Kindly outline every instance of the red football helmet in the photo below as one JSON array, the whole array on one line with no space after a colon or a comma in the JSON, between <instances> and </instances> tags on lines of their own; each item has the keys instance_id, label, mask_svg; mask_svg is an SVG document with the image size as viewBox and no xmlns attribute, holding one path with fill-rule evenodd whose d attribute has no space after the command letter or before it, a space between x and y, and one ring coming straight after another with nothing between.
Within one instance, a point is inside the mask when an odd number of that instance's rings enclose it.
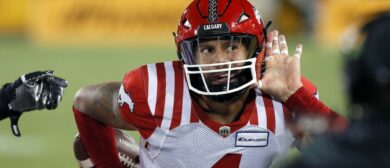
<instances>
[{"instance_id":1,"label":"red football helmet","mask_svg":"<svg viewBox=\"0 0 390 168\"><path fill-rule=\"evenodd\" d=\"M215 96L240 93L251 85L255 83L260 76L261 63L264 58L263 45L264 47L266 36L266 27L258 11L246 0L194 0L187 8L182 15L175 38L176 45L178 50L179 59L184 63L184 68L188 85L190 90L196 93L204 95Z\"/></svg>"}]
</instances>

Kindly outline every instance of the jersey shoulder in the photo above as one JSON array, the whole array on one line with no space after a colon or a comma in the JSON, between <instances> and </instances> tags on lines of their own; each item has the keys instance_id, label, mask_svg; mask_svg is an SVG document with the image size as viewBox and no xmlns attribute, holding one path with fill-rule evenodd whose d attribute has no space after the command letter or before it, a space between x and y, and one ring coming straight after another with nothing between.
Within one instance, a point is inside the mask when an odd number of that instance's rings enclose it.
<instances>
[{"instance_id":1,"label":"jersey shoulder","mask_svg":"<svg viewBox=\"0 0 390 168\"><path fill-rule=\"evenodd\" d=\"M181 64L177 61L168 61L161 63L156 63L144 65L137 68L126 73L123 79L121 88L119 89L118 100L120 107L122 116L125 120L139 129L141 134L144 138L149 137L155 128L161 125L161 119L165 117L163 112L167 109L174 108L174 105L169 101L172 100L164 97L170 97L176 93L177 88L174 81L178 81L176 76L182 76ZM176 82L179 84L183 84L183 82Z\"/></svg>"},{"instance_id":2,"label":"jersey shoulder","mask_svg":"<svg viewBox=\"0 0 390 168\"><path fill-rule=\"evenodd\" d=\"M133 93L133 91L137 91L134 93L139 93L137 92L143 93L141 92L145 90L145 85L147 85L147 81L145 79L147 76L148 75L144 73L147 73L147 65L143 65L133 70L127 72L124 77L122 81L122 85L123 85L125 91Z\"/></svg>"},{"instance_id":3,"label":"jersey shoulder","mask_svg":"<svg viewBox=\"0 0 390 168\"><path fill-rule=\"evenodd\" d=\"M136 127L140 131L141 136L146 137L150 136L151 132L153 132L156 127L156 123L154 117L150 112L150 110L147 99L147 88L148 84L147 77L147 65L142 65L142 66L127 72L122 80L122 84L119 90L118 97L118 103L120 107L121 117L123 120Z\"/></svg>"},{"instance_id":4,"label":"jersey shoulder","mask_svg":"<svg viewBox=\"0 0 390 168\"><path fill-rule=\"evenodd\" d=\"M137 68L126 73L123 79L122 83L126 91L130 91L132 90L135 92L141 92L141 91L147 94L148 92L148 87L149 83L158 83L164 81L166 77L166 72L165 74L166 69L182 69L181 67L181 63L178 61L168 61L166 62L162 62L143 65Z\"/></svg>"}]
</instances>

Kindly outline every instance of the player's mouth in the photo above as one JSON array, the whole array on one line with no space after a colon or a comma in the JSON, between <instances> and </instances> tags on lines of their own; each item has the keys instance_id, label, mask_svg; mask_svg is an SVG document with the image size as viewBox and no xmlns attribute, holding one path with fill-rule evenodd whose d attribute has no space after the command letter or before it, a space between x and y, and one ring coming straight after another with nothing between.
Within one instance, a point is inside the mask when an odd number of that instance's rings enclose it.
<instances>
[{"instance_id":1,"label":"player's mouth","mask_svg":"<svg viewBox=\"0 0 390 168\"><path fill-rule=\"evenodd\" d=\"M212 82L210 82L214 85L226 84L227 83L229 74L227 73L213 73L215 74L210 74L211 76ZM230 77L230 82L233 82L237 80L238 78L239 71L233 71L235 72L231 72Z\"/></svg>"}]
</instances>

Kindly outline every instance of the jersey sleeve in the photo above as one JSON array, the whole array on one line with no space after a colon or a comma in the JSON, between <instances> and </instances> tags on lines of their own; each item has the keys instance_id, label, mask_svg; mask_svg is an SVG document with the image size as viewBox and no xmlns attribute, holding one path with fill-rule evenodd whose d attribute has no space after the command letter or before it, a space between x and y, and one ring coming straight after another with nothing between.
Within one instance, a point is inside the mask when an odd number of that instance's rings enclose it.
<instances>
[{"instance_id":1,"label":"jersey sleeve","mask_svg":"<svg viewBox=\"0 0 390 168\"><path fill-rule=\"evenodd\" d=\"M308 79L302 78L303 87L299 89L292 95L288 99L285 103L289 110L296 114L301 115L314 115L323 117L327 119L331 130L340 130L344 129L347 125L347 120L331 109L318 99L318 93L316 88Z\"/></svg>"},{"instance_id":2,"label":"jersey sleeve","mask_svg":"<svg viewBox=\"0 0 390 168\"><path fill-rule=\"evenodd\" d=\"M125 75L118 93L118 101L121 113L121 116L123 120L136 127L139 131L142 137L146 139L150 136L157 127L156 121L150 110L148 103L147 96L147 70L145 65L134 70L129 72Z\"/></svg>"},{"instance_id":3,"label":"jersey sleeve","mask_svg":"<svg viewBox=\"0 0 390 168\"><path fill-rule=\"evenodd\" d=\"M303 86L304 89L305 87L305 91L306 90L316 98L319 99L319 93L317 88L311 81L304 77L301 78L301 79Z\"/></svg>"},{"instance_id":4,"label":"jersey sleeve","mask_svg":"<svg viewBox=\"0 0 390 168\"><path fill-rule=\"evenodd\" d=\"M316 98L319 99L319 95L318 91L316 87L311 81L304 77L302 77L301 80L303 84L303 88L308 92L308 94L312 95ZM285 107L284 109L285 113L285 118L288 122L292 122L293 118L293 113L291 112L293 108L289 107L288 104L284 103ZM294 107L296 107L293 105L289 105Z\"/></svg>"}]
</instances>

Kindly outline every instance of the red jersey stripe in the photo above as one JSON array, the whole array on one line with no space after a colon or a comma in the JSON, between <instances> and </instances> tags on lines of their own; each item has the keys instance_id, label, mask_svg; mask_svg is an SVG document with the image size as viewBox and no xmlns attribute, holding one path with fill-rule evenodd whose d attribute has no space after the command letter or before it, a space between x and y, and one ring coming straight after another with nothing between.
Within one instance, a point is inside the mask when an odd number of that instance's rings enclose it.
<instances>
[{"instance_id":1,"label":"red jersey stripe","mask_svg":"<svg viewBox=\"0 0 390 168\"><path fill-rule=\"evenodd\" d=\"M193 102L192 101L191 108L191 114L190 123L194 123L199 122L199 119L196 113Z\"/></svg>"},{"instance_id":2,"label":"red jersey stripe","mask_svg":"<svg viewBox=\"0 0 390 168\"><path fill-rule=\"evenodd\" d=\"M173 113L171 124L170 126L170 130L175 128L180 125L182 113L183 99L183 86L184 84L183 79L184 81L183 75L183 71L181 71L181 66L180 62L173 62L173 65L175 77L175 92L174 96Z\"/></svg>"},{"instance_id":3,"label":"red jersey stripe","mask_svg":"<svg viewBox=\"0 0 390 168\"><path fill-rule=\"evenodd\" d=\"M255 110L253 111L250 119L250 124L253 125L258 125L259 124L258 119L258 114L257 116L258 111L257 113L257 107L253 109Z\"/></svg>"},{"instance_id":4,"label":"red jersey stripe","mask_svg":"<svg viewBox=\"0 0 390 168\"><path fill-rule=\"evenodd\" d=\"M146 95L148 95L149 91L148 87L149 83L149 75L147 66L142 66L141 69L141 75L144 83L143 84L143 85L145 89L144 88L145 94Z\"/></svg>"},{"instance_id":5,"label":"red jersey stripe","mask_svg":"<svg viewBox=\"0 0 390 168\"><path fill-rule=\"evenodd\" d=\"M164 112L165 104L166 86L166 77L165 68L163 63L158 63L156 64L157 76L157 100L155 110L155 116L157 124L160 128Z\"/></svg>"}]
</instances>

